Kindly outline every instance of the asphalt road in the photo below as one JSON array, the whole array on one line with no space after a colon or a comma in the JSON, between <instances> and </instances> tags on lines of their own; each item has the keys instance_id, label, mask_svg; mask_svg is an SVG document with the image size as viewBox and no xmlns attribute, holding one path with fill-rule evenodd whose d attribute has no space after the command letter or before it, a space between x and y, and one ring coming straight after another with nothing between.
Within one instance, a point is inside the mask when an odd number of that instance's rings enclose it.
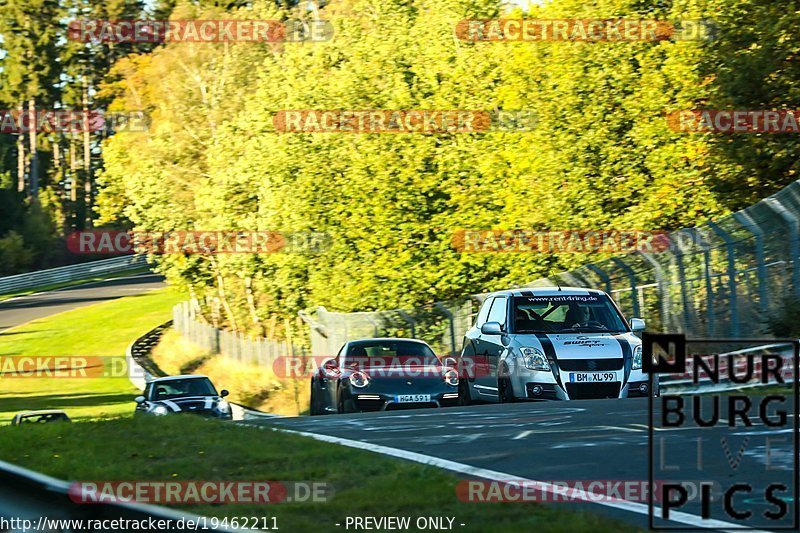
<instances>
[{"instance_id":1,"label":"asphalt road","mask_svg":"<svg viewBox=\"0 0 800 533\"><path fill-rule=\"evenodd\" d=\"M57 290L17 297L0 302L0 332L9 328L37 319L65 311L125 296L139 294L165 286L161 277L150 272L129 276L109 279Z\"/></svg>"},{"instance_id":2,"label":"asphalt road","mask_svg":"<svg viewBox=\"0 0 800 533\"><path fill-rule=\"evenodd\" d=\"M276 425L287 429L333 436L405 450L511 475L516 478L552 483L597 480L648 480L648 399L629 399L471 406L462 408L288 418L246 422L261 425ZM685 427L654 430L654 479L714 483L710 517L743 526L723 511L720 495L734 482L747 482L754 486L753 494L736 496L733 501L737 508L751 510L755 515L746 525L775 530L776 525L791 525L792 511L779 523L763 519L761 512L776 508L764 502L763 489L771 482L785 482L789 492L781 494L791 500L793 482L792 459L793 453L792 428L768 428L758 418L758 402L754 399L752 427L728 427L725 407L720 425L710 428ZM647 510L640 505L628 510L587 503L563 502L551 504L604 513L643 528L648 526ZM701 507L696 497L677 510L699 516ZM657 521L656 526L687 530L686 523ZM703 404L703 417L711 413L707 402ZM631 499L647 505L646 496ZM659 410L654 419L660 428ZM792 411L792 401L789 397L787 410ZM773 413L772 405L766 412ZM699 454L697 440L701 442Z\"/></svg>"}]
</instances>

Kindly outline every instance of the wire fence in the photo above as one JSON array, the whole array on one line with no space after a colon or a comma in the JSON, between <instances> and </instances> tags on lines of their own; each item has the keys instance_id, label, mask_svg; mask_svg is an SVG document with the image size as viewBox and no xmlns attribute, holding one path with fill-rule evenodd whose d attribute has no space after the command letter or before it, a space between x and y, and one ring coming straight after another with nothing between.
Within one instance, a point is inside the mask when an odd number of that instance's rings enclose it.
<instances>
[{"instance_id":1,"label":"wire fence","mask_svg":"<svg viewBox=\"0 0 800 533\"><path fill-rule=\"evenodd\" d=\"M556 275L557 279L541 278L523 286L530 287L558 284L603 289L613 297L627 316L645 318L649 331L681 332L693 337L741 338L767 334L766 322L787 296L800 295L800 182L795 182L774 195L723 219L670 233L667 246L657 251L640 251L621 255ZM438 303L422 308L350 313L331 312L320 306L313 314L299 313L307 327L311 355L332 357L347 340L376 337L411 337L426 340L439 355L457 355L464 335L471 325L485 295L477 294L455 301ZM185 337L215 353L222 353L238 361L270 366L281 355L304 356L308 353L305 344L251 338L216 328L204 321L196 303L187 302L175 307L174 316L175 328Z\"/></svg>"},{"instance_id":2,"label":"wire fence","mask_svg":"<svg viewBox=\"0 0 800 533\"><path fill-rule=\"evenodd\" d=\"M720 220L669 233L666 246L656 251L639 251L618 256L556 275L557 279L541 278L525 285L533 287L558 284L603 289L613 297L628 317L646 318L648 331L680 332L692 337L738 338L759 336L767 333L766 321L780 306L787 296L800 296L800 182L794 182L786 188L748 208ZM454 302L442 302L422 309L351 313L331 312L320 306L314 315L300 314L309 326L312 353L334 355L345 341L360 338L390 336L416 337L426 341L441 355L453 355L457 353L464 334L470 326L485 295L471 295Z\"/></svg>"},{"instance_id":3,"label":"wire fence","mask_svg":"<svg viewBox=\"0 0 800 533\"><path fill-rule=\"evenodd\" d=\"M282 357L296 357L302 360L308 356L306 347L302 345L288 341L279 341L263 338L250 338L243 334L224 330L207 323L200 312L199 303L195 300L178 303L173 309L173 328L189 341L212 353L219 354L239 362L269 367L273 367L276 361Z\"/></svg>"}]
</instances>

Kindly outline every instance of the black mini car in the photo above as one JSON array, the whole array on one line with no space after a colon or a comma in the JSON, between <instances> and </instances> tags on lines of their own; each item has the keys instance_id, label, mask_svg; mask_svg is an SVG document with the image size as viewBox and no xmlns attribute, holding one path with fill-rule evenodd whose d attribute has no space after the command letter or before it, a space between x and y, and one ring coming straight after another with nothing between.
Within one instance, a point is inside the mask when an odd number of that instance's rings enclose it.
<instances>
[{"instance_id":1,"label":"black mini car","mask_svg":"<svg viewBox=\"0 0 800 533\"><path fill-rule=\"evenodd\" d=\"M228 395L228 391L222 390L219 394L207 376L197 375L180 375L155 379L147 384L142 396L138 396L135 400L137 404L135 415L145 414L159 416L174 414L194 414L209 418L228 420L232 419L231 405L223 398Z\"/></svg>"},{"instance_id":2,"label":"black mini car","mask_svg":"<svg viewBox=\"0 0 800 533\"><path fill-rule=\"evenodd\" d=\"M419 340L392 338L378 338L347 342L340 350L337 356L324 362L312 376L310 415L372 411L384 411L414 408L453 406L458 403L458 374L452 366L443 364L427 344Z\"/></svg>"}]
</instances>

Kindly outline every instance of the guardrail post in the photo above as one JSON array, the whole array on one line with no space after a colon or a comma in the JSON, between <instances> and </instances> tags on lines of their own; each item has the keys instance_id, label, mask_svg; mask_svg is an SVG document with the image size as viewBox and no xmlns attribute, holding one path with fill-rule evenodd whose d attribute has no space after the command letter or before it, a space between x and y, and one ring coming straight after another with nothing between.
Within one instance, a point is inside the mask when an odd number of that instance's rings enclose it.
<instances>
[{"instance_id":1,"label":"guardrail post","mask_svg":"<svg viewBox=\"0 0 800 533\"><path fill-rule=\"evenodd\" d=\"M633 316L636 317L640 317L640 309L636 279L636 275L632 268L620 259L615 257L610 259L625 272L629 280L631 288L631 293Z\"/></svg>"},{"instance_id":2,"label":"guardrail post","mask_svg":"<svg viewBox=\"0 0 800 533\"><path fill-rule=\"evenodd\" d=\"M450 338L451 352L450 356L455 356L456 352L455 327L454 315L449 309L440 302L436 302L435 306L443 312L447 317L449 322Z\"/></svg>"},{"instance_id":3,"label":"guardrail post","mask_svg":"<svg viewBox=\"0 0 800 533\"><path fill-rule=\"evenodd\" d=\"M662 327L667 331L671 331L671 325L670 298L664 279L664 274L662 266L654 259L650 253L639 251L637 253L643 257L647 262L653 266L655 276L659 294L659 300L662 322Z\"/></svg>"},{"instance_id":4,"label":"guardrail post","mask_svg":"<svg viewBox=\"0 0 800 533\"><path fill-rule=\"evenodd\" d=\"M599 276L605 285L605 292L610 295L612 288L610 277L606 273L606 272L594 264L587 264L586 267Z\"/></svg>"},{"instance_id":5,"label":"guardrail post","mask_svg":"<svg viewBox=\"0 0 800 533\"><path fill-rule=\"evenodd\" d=\"M688 333L694 333L695 330L693 316L693 306L687 292L684 258L685 251L681 236L689 233L692 244L697 238L698 234L692 230L681 230L672 234L670 238L670 242L675 244L673 252L678 269L678 277L680 285L684 330ZM672 237L678 237L677 240Z\"/></svg>"},{"instance_id":6,"label":"guardrail post","mask_svg":"<svg viewBox=\"0 0 800 533\"><path fill-rule=\"evenodd\" d=\"M747 212L741 211L733 214L734 219L754 235L755 243L755 249L757 265L759 308L762 317L767 315L769 308L768 293L766 284L767 278L764 244L764 232Z\"/></svg>"},{"instance_id":7,"label":"guardrail post","mask_svg":"<svg viewBox=\"0 0 800 533\"><path fill-rule=\"evenodd\" d=\"M766 205L782 217L786 224L790 234L790 241L789 241L792 270L792 283L795 296L800 296L800 222L797 215L789 210L773 197L765 199Z\"/></svg>"},{"instance_id":8,"label":"guardrail post","mask_svg":"<svg viewBox=\"0 0 800 533\"><path fill-rule=\"evenodd\" d=\"M729 234L713 221L709 221L707 224L717 236L719 236L725 243L727 254L728 292L730 313L731 317L730 332L732 338L739 338L738 303L736 279L735 248L735 243Z\"/></svg>"}]
</instances>

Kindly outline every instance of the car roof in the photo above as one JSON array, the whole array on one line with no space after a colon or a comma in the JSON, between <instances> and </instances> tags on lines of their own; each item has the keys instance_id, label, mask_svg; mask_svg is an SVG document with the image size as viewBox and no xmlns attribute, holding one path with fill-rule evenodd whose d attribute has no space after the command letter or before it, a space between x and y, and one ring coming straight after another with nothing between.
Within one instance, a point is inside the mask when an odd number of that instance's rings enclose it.
<instances>
[{"instance_id":1,"label":"car roof","mask_svg":"<svg viewBox=\"0 0 800 533\"><path fill-rule=\"evenodd\" d=\"M497 291L487 294L487 297L500 296L513 296L520 297L569 295L574 296L599 295L605 295L603 291L595 289L575 287L548 287L538 287L511 289Z\"/></svg>"},{"instance_id":2,"label":"car roof","mask_svg":"<svg viewBox=\"0 0 800 533\"><path fill-rule=\"evenodd\" d=\"M348 344L371 343L377 341L402 341L413 342L426 345L428 344L423 341L418 339L408 338L386 337L376 337L374 338L370 338L360 339L348 341Z\"/></svg>"},{"instance_id":3,"label":"car roof","mask_svg":"<svg viewBox=\"0 0 800 533\"><path fill-rule=\"evenodd\" d=\"M33 416L53 414L62 414L66 415L66 411L53 409L51 410L46 410L26 411L18 413L14 416L18 417Z\"/></svg>"},{"instance_id":4,"label":"car roof","mask_svg":"<svg viewBox=\"0 0 800 533\"><path fill-rule=\"evenodd\" d=\"M190 374L192 375L178 375L162 377L152 379L149 383L154 383L168 381L176 380L195 379L208 379L208 377L204 375Z\"/></svg>"}]
</instances>

